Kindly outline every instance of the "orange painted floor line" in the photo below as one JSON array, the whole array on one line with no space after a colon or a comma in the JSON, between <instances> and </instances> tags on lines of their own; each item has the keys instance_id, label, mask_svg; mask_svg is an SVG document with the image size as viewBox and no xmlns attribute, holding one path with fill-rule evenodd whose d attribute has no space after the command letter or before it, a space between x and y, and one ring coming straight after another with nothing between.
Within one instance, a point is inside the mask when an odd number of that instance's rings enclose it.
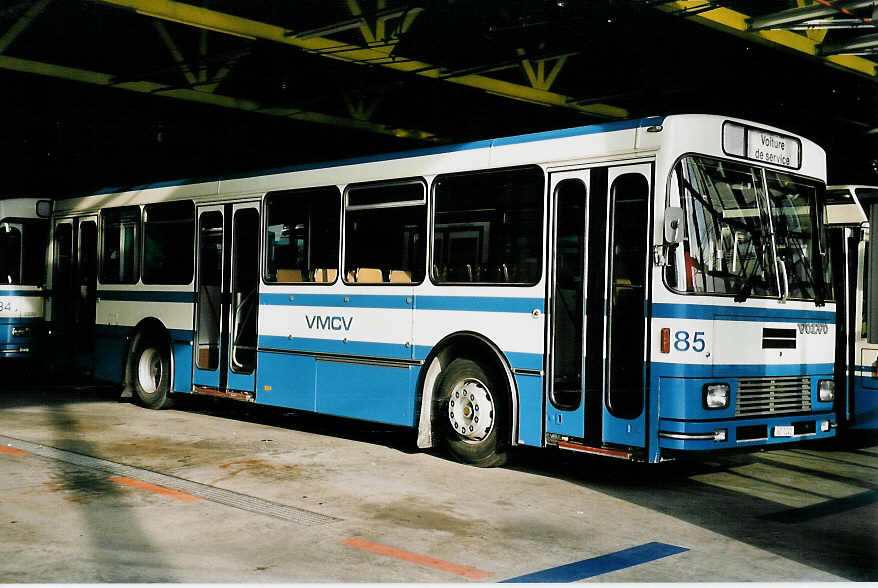
<instances>
[{"instance_id":1,"label":"orange painted floor line","mask_svg":"<svg viewBox=\"0 0 878 588\"><path fill-rule=\"evenodd\" d=\"M11 455L20 456L30 455L29 452L10 447L6 446L0 446L0 453L3 453Z\"/></svg>"},{"instance_id":2,"label":"orange painted floor line","mask_svg":"<svg viewBox=\"0 0 878 588\"><path fill-rule=\"evenodd\" d=\"M342 544L370 552L402 560L443 571L474 580L480 580L495 575L475 568L460 565L434 558L388 546L355 538L351 538L342 542Z\"/></svg>"},{"instance_id":3,"label":"orange painted floor line","mask_svg":"<svg viewBox=\"0 0 878 588\"><path fill-rule=\"evenodd\" d=\"M138 480L126 477L112 477L109 481L120 484L144 490L151 492L168 496L184 501L193 502L202 500L202 498L188 494Z\"/></svg>"}]
</instances>

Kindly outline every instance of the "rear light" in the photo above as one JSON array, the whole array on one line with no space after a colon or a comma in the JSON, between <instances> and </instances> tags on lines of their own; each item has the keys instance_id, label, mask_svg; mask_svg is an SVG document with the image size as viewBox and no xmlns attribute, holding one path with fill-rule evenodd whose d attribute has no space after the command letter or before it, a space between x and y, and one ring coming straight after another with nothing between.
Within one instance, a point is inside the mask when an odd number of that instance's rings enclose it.
<instances>
[{"instance_id":1,"label":"rear light","mask_svg":"<svg viewBox=\"0 0 878 588\"><path fill-rule=\"evenodd\" d=\"M661 328L661 353L670 353L670 328Z\"/></svg>"}]
</instances>

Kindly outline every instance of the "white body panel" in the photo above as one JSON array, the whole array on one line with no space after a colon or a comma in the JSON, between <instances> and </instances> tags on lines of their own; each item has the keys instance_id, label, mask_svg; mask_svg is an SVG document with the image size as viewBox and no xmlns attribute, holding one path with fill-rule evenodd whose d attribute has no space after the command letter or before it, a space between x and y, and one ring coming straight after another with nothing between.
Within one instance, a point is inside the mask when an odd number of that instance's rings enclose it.
<instances>
[{"instance_id":1,"label":"white body panel","mask_svg":"<svg viewBox=\"0 0 878 588\"><path fill-rule=\"evenodd\" d=\"M42 318L44 310L44 302L42 296L42 288L34 286L10 286L0 284L0 292L5 291L14 291L18 294L12 296L0 294L0 319L5 318Z\"/></svg>"}]
</instances>

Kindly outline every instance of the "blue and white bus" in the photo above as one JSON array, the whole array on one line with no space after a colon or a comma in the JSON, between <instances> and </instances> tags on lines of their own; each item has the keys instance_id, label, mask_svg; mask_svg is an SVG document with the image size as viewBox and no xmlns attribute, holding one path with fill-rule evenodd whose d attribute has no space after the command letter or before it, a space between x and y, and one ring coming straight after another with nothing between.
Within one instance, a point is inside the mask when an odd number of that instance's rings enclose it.
<instances>
[{"instance_id":1,"label":"blue and white bus","mask_svg":"<svg viewBox=\"0 0 878 588\"><path fill-rule=\"evenodd\" d=\"M826 207L827 225L831 227L834 266L836 270L836 291L838 324L837 369L837 399L838 423L841 428L856 430L878 430L878 327L878 298L874 295L878 288L878 261L874 248L870 248L870 227L878 212L878 186L838 185L827 187Z\"/></svg>"},{"instance_id":2,"label":"blue and white bus","mask_svg":"<svg viewBox=\"0 0 878 588\"><path fill-rule=\"evenodd\" d=\"M501 464L512 445L549 446L651 462L688 452L760 447L834 436L833 361L835 321L822 215L827 163L824 151L813 142L780 129L720 116L679 115L605 124L277 170L198 183L179 182L115 190L56 202L53 223L53 319L66 325L70 348L92 355L96 376L124 384L147 407L165 407L174 393L210 395L415 428L420 448L443 445L459 460L483 466ZM83 310L74 317L65 316L72 300Z\"/></svg>"},{"instance_id":3,"label":"blue and white bus","mask_svg":"<svg viewBox=\"0 0 878 588\"><path fill-rule=\"evenodd\" d=\"M11 359L32 359L41 357L45 333L44 314L44 286L51 201L33 198L13 198L0 201L0 362Z\"/></svg>"}]
</instances>

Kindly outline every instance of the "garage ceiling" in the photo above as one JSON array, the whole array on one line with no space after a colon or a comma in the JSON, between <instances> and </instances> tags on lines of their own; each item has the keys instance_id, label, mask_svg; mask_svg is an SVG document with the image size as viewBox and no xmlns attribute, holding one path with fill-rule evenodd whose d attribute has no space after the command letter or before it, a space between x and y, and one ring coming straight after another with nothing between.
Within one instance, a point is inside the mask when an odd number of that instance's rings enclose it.
<instances>
[{"instance_id":1,"label":"garage ceiling","mask_svg":"<svg viewBox=\"0 0 878 588\"><path fill-rule=\"evenodd\" d=\"M395 0L188 0L12 0L0 6L0 82L5 142L1 196L32 194L59 197L103 188L190 177L207 177L314 161L660 114L706 112L743 116L804 134L825 146L830 156L830 182L878 183L878 32L873 1L797 0L414 0L408 3Z\"/></svg>"}]
</instances>

